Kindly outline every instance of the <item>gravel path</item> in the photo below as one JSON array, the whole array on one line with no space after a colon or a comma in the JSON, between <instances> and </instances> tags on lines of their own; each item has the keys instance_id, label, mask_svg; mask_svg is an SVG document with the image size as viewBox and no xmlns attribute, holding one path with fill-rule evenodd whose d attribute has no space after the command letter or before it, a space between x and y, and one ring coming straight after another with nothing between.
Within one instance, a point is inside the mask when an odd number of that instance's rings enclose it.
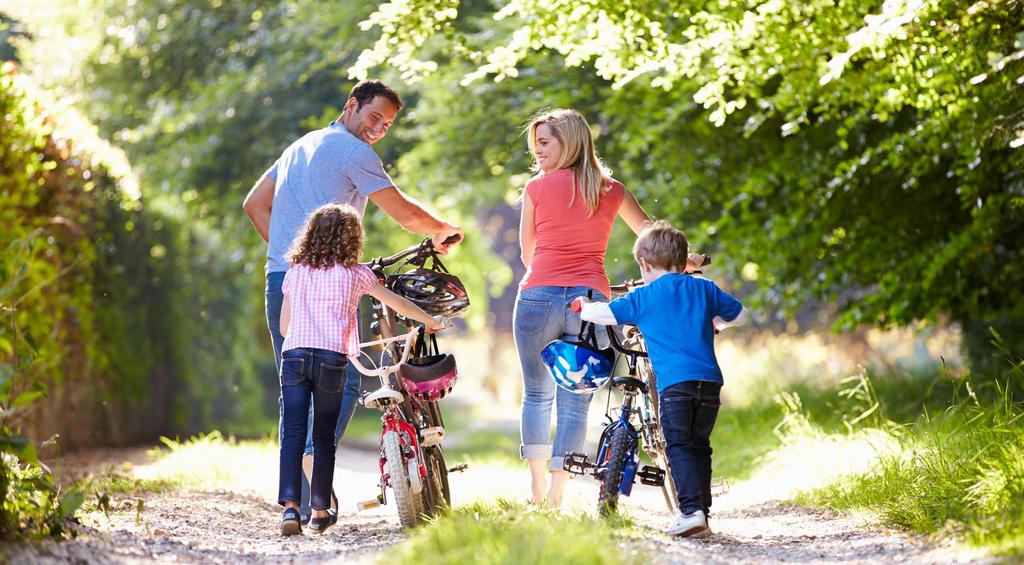
<instances>
[{"instance_id":1,"label":"gravel path","mask_svg":"<svg viewBox=\"0 0 1024 565\"><path fill-rule=\"evenodd\" d=\"M115 496L108 516L98 510L83 517L82 534L76 540L0 546L0 561L15 563L245 563L320 562L371 563L377 561L384 549L403 540L393 508L386 507L356 513L356 499L373 497L377 482L375 452L344 447L339 458L335 484L339 486L341 514L338 525L322 536L298 536L286 540L278 535L279 508L274 502L276 460L261 461L253 481L225 491L146 493ZM648 535L642 545L657 563L881 563L902 562L925 563L982 562L991 560L955 547L930 545L919 537L867 525L861 520L780 503L766 494L770 486L756 481L739 485L716 499L712 526L716 533L709 541L669 539L660 532L670 519L658 489L637 485L632 497L622 499L622 505ZM528 490L526 471L495 465L479 465L451 477L455 506L480 499L521 499ZM68 459L64 466L80 472L122 460L144 463L142 450L96 451ZM589 479L572 480L566 501L567 509L591 511L597 498L597 482Z\"/></svg>"}]
</instances>

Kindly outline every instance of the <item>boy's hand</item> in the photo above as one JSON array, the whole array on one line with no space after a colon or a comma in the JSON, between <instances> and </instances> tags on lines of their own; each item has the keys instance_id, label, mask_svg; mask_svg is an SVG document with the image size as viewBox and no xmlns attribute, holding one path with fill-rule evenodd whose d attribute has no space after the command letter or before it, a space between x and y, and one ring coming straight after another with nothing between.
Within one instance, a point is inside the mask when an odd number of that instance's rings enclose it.
<instances>
[{"instance_id":1,"label":"boy's hand","mask_svg":"<svg viewBox=\"0 0 1024 565\"><path fill-rule=\"evenodd\" d=\"M450 327L450 323L448 319L440 315L432 317L432 322L424 325L427 333L435 333L444 329Z\"/></svg>"},{"instance_id":2,"label":"boy's hand","mask_svg":"<svg viewBox=\"0 0 1024 565\"><path fill-rule=\"evenodd\" d=\"M591 299L584 297L579 297L570 302L570 308L572 312L576 313L580 313L582 309L582 305L587 303L591 303L593 301Z\"/></svg>"}]
</instances>

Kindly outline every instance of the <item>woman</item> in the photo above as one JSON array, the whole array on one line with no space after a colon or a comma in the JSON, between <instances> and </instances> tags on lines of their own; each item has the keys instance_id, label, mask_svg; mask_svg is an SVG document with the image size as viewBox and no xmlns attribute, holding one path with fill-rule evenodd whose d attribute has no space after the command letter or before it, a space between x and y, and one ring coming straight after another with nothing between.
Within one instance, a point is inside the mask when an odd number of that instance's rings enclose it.
<instances>
[{"instance_id":1,"label":"woman","mask_svg":"<svg viewBox=\"0 0 1024 565\"><path fill-rule=\"evenodd\" d=\"M522 200L520 235L523 262L527 269L519 288L514 317L514 336L525 382L521 424L521 457L528 461L532 479L532 503L539 504L546 499L549 507L559 507L569 475L562 467L565 453L581 450L586 434L587 411L593 394L575 394L556 387L539 358L541 351L551 340L576 336L580 329L580 318L566 306L575 298L591 294L593 299L607 301L611 292L604 267L605 254L615 216L620 215L637 235L651 222L630 192L619 182L611 178L611 171L600 161L593 146L590 127L582 115L573 110L558 109L538 115L524 130L534 160L533 171L540 173L527 183ZM557 425L553 448L549 437L552 401L557 402ZM548 489L546 467L550 458L551 482Z\"/></svg>"}]
</instances>

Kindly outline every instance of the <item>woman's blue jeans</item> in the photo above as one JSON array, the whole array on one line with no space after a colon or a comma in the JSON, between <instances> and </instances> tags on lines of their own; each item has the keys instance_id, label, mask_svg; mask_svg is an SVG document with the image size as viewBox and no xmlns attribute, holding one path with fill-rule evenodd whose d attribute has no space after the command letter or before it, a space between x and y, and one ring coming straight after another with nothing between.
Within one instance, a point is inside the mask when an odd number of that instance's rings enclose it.
<instances>
[{"instance_id":1,"label":"woman's blue jeans","mask_svg":"<svg viewBox=\"0 0 1024 565\"><path fill-rule=\"evenodd\" d=\"M579 315L570 310L569 303L577 297L587 296L590 291L595 301L608 301L604 295L587 287L560 287L547 286L528 288L520 291L515 306L513 331L524 382L524 390L521 421L521 457L526 460L551 459L550 470L562 470L565 453L581 450L586 436L587 412L593 395L568 392L556 385L540 358L541 351L551 341L564 338L576 341L581 322ZM551 414L553 402L557 407L557 423L553 446L551 440ZM603 331L598 331L599 345L607 348L607 337Z\"/></svg>"},{"instance_id":2,"label":"woman's blue jeans","mask_svg":"<svg viewBox=\"0 0 1024 565\"><path fill-rule=\"evenodd\" d=\"M336 447L335 428L338 420L346 377L347 357L339 353L315 348L296 348L283 353L280 382L283 411L280 456L279 504L289 501L300 502L303 471L301 465L307 431L310 404L312 400L313 420L311 435L313 443L313 466L310 490L310 507L319 510L331 509L331 493L333 481Z\"/></svg>"}]
</instances>

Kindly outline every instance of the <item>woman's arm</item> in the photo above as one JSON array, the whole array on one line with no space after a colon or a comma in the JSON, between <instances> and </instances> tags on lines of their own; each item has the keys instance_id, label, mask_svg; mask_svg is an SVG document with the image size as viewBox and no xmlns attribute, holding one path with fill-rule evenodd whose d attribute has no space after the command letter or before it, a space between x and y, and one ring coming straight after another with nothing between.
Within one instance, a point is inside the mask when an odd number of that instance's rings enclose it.
<instances>
[{"instance_id":1,"label":"woman's arm","mask_svg":"<svg viewBox=\"0 0 1024 565\"><path fill-rule=\"evenodd\" d=\"M532 262L536 247L536 235L535 212L533 203L529 195L524 191L522 199L522 211L520 229L521 258L524 266L529 267Z\"/></svg>"},{"instance_id":2,"label":"woman's arm","mask_svg":"<svg viewBox=\"0 0 1024 565\"><path fill-rule=\"evenodd\" d=\"M282 336L287 337L289 329L291 315L290 308L290 300L288 295L284 295L281 310L279 326Z\"/></svg>"},{"instance_id":3,"label":"woman's arm","mask_svg":"<svg viewBox=\"0 0 1024 565\"><path fill-rule=\"evenodd\" d=\"M619 210L619 214L637 236L652 223L649 217L641 207L633 195L628 189L625 189L624 197Z\"/></svg>"},{"instance_id":4,"label":"woman's arm","mask_svg":"<svg viewBox=\"0 0 1024 565\"><path fill-rule=\"evenodd\" d=\"M420 322L424 324L427 330L433 332L446 328L441 317L434 318L410 301L379 284L369 290L369 294L402 315Z\"/></svg>"}]
</instances>

